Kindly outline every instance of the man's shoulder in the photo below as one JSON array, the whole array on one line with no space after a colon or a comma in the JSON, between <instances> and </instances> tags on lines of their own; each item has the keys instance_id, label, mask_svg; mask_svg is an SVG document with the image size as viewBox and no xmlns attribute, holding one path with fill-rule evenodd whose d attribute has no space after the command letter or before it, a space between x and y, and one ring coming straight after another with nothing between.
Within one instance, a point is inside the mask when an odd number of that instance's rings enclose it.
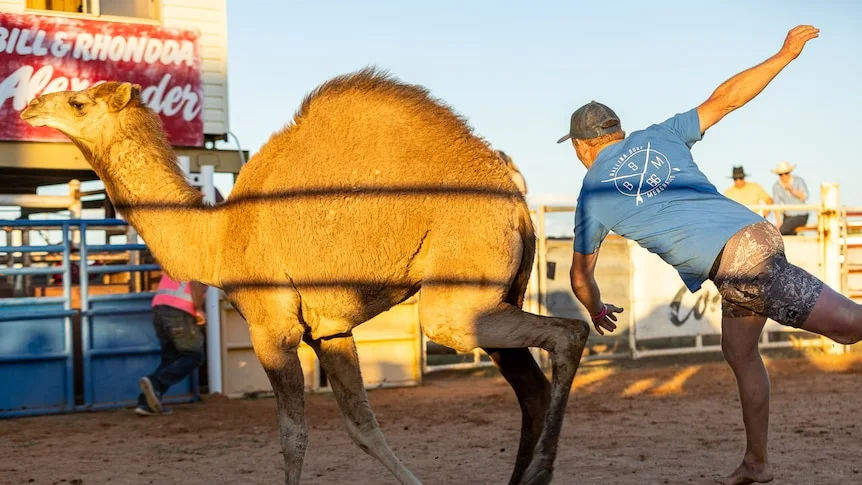
<instances>
[{"instance_id":1,"label":"man's shoulder","mask_svg":"<svg viewBox=\"0 0 862 485\"><path fill-rule=\"evenodd\" d=\"M628 137L636 137L639 135L651 134L657 132L666 133L670 131L668 128L661 123L655 123L647 126L631 133Z\"/></svg>"},{"instance_id":2,"label":"man's shoulder","mask_svg":"<svg viewBox=\"0 0 862 485\"><path fill-rule=\"evenodd\" d=\"M646 138L654 145L658 143L666 142L670 144L676 144L683 140L683 135L681 130L674 126L669 126L669 123L673 121L673 118L659 123L655 123L633 133L631 136L635 138L640 137L641 139Z\"/></svg>"}]
</instances>

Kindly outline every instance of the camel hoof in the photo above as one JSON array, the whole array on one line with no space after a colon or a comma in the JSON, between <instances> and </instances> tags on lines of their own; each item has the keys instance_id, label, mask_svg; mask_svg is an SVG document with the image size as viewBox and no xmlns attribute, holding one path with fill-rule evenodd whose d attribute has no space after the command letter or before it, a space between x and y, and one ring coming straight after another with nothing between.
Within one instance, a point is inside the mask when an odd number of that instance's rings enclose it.
<instances>
[{"instance_id":1,"label":"camel hoof","mask_svg":"<svg viewBox=\"0 0 862 485\"><path fill-rule=\"evenodd\" d=\"M526 478L522 482L523 485L547 485L551 483L553 474L552 470L548 469L542 469L533 474L528 473Z\"/></svg>"}]
</instances>

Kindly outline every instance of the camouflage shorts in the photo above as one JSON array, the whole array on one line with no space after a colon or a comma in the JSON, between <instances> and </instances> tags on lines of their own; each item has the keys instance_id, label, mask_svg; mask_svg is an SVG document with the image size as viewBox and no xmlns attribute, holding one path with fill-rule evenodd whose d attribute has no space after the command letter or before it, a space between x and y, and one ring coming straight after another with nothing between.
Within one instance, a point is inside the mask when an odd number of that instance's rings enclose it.
<instances>
[{"instance_id":1,"label":"camouflage shorts","mask_svg":"<svg viewBox=\"0 0 862 485\"><path fill-rule=\"evenodd\" d=\"M712 279L722 297L722 314L726 317L764 316L784 325L800 328L813 308L823 288L823 283L808 272L789 263L785 256L782 235L771 223L765 221L744 227L728 240L721 254L719 265Z\"/></svg>"}]
</instances>

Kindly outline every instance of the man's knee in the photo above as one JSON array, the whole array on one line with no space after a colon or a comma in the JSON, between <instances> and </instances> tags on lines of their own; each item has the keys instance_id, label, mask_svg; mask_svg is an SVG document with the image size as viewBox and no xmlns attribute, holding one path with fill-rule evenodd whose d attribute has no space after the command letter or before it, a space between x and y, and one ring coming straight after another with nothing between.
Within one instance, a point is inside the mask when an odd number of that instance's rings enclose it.
<instances>
[{"instance_id":1,"label":"man's knee","mask_svg":"<svg viewBox=\"0 0 862 485\"><path fill-rule=\"evenodd\" d=\"M758 347L758 341L750 342L743 342L722 338L721 343L722 352L726 360L732 367L760 359L760 355Z\"/></svg>"}]
</instances>

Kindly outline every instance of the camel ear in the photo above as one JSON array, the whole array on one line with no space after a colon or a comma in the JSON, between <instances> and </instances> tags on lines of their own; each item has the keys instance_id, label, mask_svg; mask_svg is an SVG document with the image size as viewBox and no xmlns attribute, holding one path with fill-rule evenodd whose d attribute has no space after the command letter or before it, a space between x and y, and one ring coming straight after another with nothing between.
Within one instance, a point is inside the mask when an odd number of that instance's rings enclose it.
<instances>
[{"instance_id":1,"label":"camel ear","mask_svg":"<svg viewBox=\"0 0 862 485\"><path fill-rule=\"evenodd\" d=\"M112 111L118 111L124 108L134 99L138 98L140 94L140 85L128 83L122 83L116 90L111 97L108 103Z\"/></svg>"}]
</instances>

